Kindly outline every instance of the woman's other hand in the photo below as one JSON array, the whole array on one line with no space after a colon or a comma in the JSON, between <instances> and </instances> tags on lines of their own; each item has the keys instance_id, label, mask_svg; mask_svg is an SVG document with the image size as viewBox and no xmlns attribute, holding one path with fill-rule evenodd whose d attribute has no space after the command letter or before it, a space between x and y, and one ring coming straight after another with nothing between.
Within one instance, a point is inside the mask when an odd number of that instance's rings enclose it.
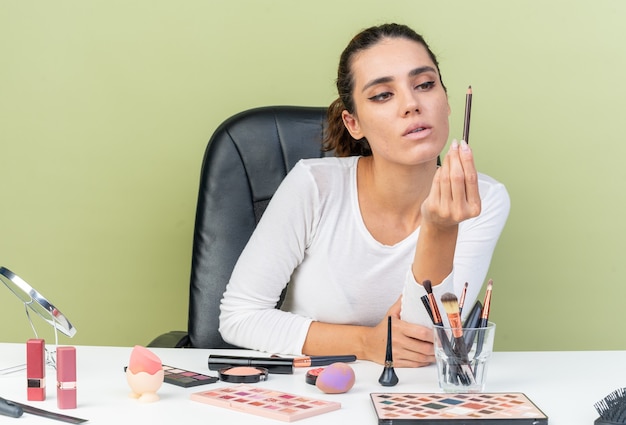
<instances>
[{"instance_id":1,"label":"woman's other hand","mask_svg":"<svg viewBox=\"0 0 626 425\"><path fill-rule=\"evenodd\" d=\"M409 323L400 319L401 297L390 307L385 318L372 329L366 342L367 359L384 365L386 355L388 316L392 316L392 350L394 367L420 367L428 365L434 362L434 351L432 329L422 326Z\"/></svg>"}]
</instances>

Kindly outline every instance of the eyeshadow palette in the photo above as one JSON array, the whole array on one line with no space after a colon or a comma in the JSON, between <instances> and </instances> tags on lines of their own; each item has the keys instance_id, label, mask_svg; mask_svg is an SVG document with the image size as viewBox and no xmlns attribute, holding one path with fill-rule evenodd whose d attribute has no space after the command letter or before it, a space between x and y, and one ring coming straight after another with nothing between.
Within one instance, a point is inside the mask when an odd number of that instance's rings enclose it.
<instances>
[{"instance_id":1,"label":"eyeshadow palette","mask_svg":"<svg viewBox=\"0 0 626 425\"><path fill-rule=\"evenodd\" d=\"M257 387L250 385L242 384L239 385L191 394L190 398L195 401L279 420L289 422L340 409L341 403L333 402L287 393L266 388Z\"/></svg>"},{"instance_id":2,"label":"eyeshadow palette","mask_svg":"<svg viewBox=\"0 0 626 425\"><path fill-rule=\"evenodd\" d=\"M535 404L522 393L485 393L463 394L423 393L372 393L370 396L380 424L448 425L472 423L478 425L548 425L548 418Z\"/></svg>"},{"instance_id":3,"label":"eyeshadow palette","mask_svg":"<svg viewBox=\"0 0 626 425\"><path fill-rule=\"evenodd\" d=\"M192 387L200 385L209 384L218 381L217 377L203 374L169 366L163 364L164 376L164 382L183 387Z\"/></svg>"}]
</instances>

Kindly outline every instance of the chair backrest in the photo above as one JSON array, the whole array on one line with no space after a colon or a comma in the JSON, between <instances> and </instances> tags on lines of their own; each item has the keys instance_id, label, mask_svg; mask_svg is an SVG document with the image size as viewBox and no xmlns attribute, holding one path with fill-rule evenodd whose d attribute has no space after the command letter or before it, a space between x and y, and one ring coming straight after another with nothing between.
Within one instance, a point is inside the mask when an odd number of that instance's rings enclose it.
<instances>
[{"instance_id":1,"label":"chair backrest","mask_svg":"<svg viewBox=\"0 0 626 425\"><path fill-rule=\"evenodd\" d=\"M194 233L189 300L188 333L191 346L197 348L233 348L224 342L218 330L220 301L237 259L250 237L273 194L286 175L299 159L327 156L333 154L322 152L321 145L326 118L326 107L275 106L256 108L239 113L224 121L213 134L206 148L201 172Z\"/></svg>"}]
</instances>

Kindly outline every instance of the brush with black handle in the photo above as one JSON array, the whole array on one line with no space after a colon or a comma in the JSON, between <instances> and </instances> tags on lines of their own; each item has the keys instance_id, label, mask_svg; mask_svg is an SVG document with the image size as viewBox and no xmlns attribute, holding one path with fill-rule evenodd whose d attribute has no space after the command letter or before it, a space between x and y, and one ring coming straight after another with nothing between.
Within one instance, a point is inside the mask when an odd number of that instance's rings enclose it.
<instances>
[{"instance_id":1,"label":"brush with black handle","mask_svg":"<svg viewBox=\"0 0 626 425\"><path fill-rule=\"evenodd\" d=\"M453 359L455 358L451 344L443 328L442 329L443 323L432 289L432 284L430 280L424 280L422 284L427 293L426 298L428 305L427 311L430 316L434 326L437 326L436 331L441 342L442 348L448 358ZM455 380L454 383L456 383L456 378L459 377L464 382L468 380L464 378L463 373L455 364L451 364L450 376Z\"/></svg>"},{"instance_id":2,"label":"brush with black handle","mask_svg":"<svg viewBox=\"0 0 626 425\"><path fill-rule=\"evenodd\" d=\"M489 279L487 287L485 294L484 303L482 313L479 321L478 328L486 328L489 322L489 318L491 299L492 294L493 280ZM485 334L484 330L479 330L477 340L477 346L474 358L478 357L482 351L482 349L484 342Z\"/></svg>"},{"instance_id":3,"label":"brush with black handle","mask_svg":"<svg viewBox=\"0 0 626 425\"><path fill-rule=\"evenodd\" d=\"M427 293L428 300L430 305L430 313L433 323L433 325L441 327L443 326L443 321L436 302L434 295L432 291L432 284L430 280L424 280L423 285ZM445 332L442 328L437 328L438 333L442 344L442 347L447 356L451 356L453 353L453 348Z\"/></svg>"},{"instance_id":4,"label":"brush with black handle","mask_svg":"<svg viewBox=\"0 0 626 425\"><path fill-rule=\"evenodd\" d=\"M462 313L468 288L468 282L465 282L458 304L459 308L459 314L461 315Z\"/></svg>"},{"instance_id":5,"label":"brush with black handle","mask_svg":"<svg viewBox=\"0 0 626 425\"><path fill-rule=\"evenodd\" d=\"M476 300L474 305L470 311L463 325L464 332L463 337L468 353L470 352L476 335L476 328L479 327L480 320L483 308L480 300Z\"/></svg>"},{"instance_id":6,"label":"brush with black handle","mask_svg":"<svg viewBox=\"0 0 626 425\"><path fill-rule=\"evenodd\" d=\"M442 304L447 314L454 341L453 348L455 352L460 358L463 363L467 363L469 362L467 350L463 336L463 329L459 311L458 299L455 294L447 292L443 294L441 298Z\"/></svg>"},{"instance_id":7,"label":"brush with black handle","mask_svg":"<svg viewBox=\"0 0 626 425\"><path fill-rule=\"evenodd\" d=\"M450 369L449 373L455 384L458 377L462 384L467 385L471 383L473 379L471 371L466 368L461 368L458 363L453 347L443 327L443 321L436 302L432 289L432 284L430 280L425 280L422 284L426 291L428 300L430 305L430 314L441 342L442 348L446 355L450 360Z\"/></svg>"}]
</instances>

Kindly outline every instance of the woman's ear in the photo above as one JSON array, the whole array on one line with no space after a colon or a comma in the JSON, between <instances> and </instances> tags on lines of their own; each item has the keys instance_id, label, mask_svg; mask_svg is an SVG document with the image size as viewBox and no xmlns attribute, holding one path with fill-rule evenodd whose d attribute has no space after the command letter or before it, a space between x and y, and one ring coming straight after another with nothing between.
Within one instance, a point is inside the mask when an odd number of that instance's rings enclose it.
<instances>
[{"instance_id":1,"label":"woman's ear","mask_svg":"<svg viewBox=\"0 0 626 425\"><path fill-rule=\"evenodd\" d=\"M355 117L346 110L342 111L342 119L345 126L348 131L355 140L361 140L364 136L361 131L361 129L357 118Z\"/></svg>"}]
</instances>

